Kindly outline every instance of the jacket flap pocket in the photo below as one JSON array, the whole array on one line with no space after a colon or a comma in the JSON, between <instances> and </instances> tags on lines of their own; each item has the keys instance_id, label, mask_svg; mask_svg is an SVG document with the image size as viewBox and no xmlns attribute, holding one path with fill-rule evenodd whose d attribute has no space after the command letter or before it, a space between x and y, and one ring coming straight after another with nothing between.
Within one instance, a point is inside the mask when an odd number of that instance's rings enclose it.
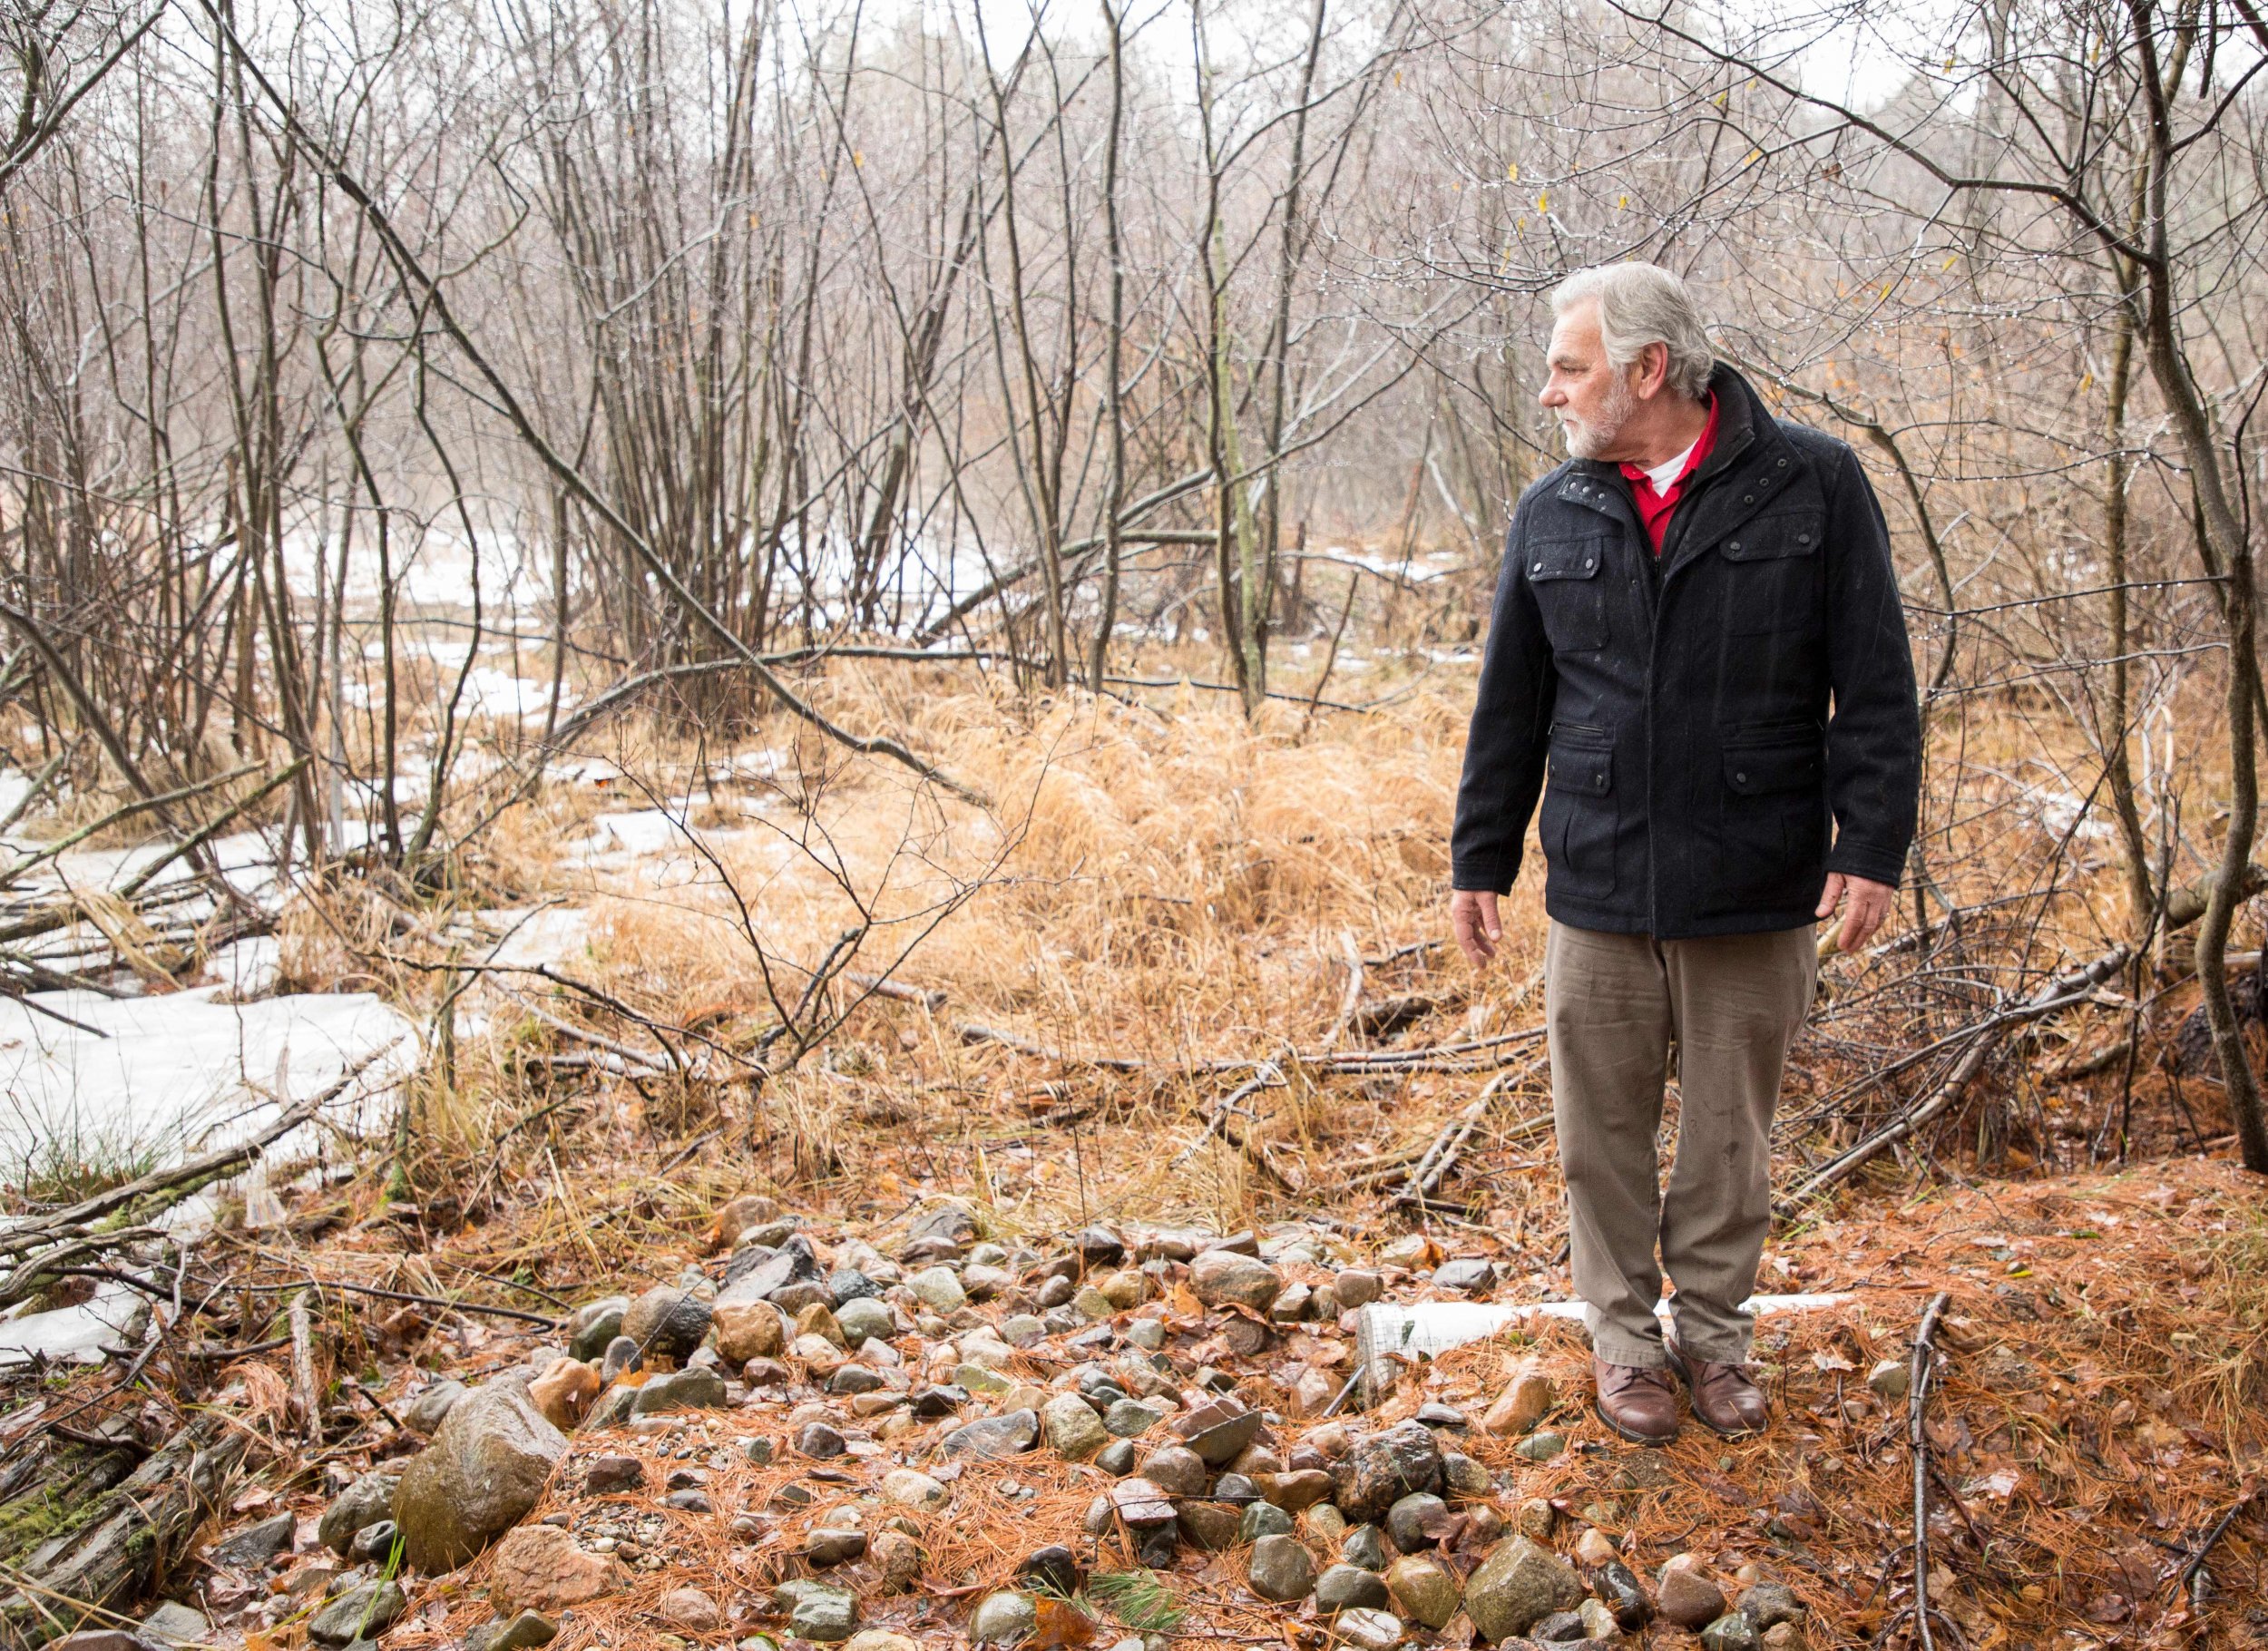
<instances>
[{"instance_id":1,"label":"jacket flap pocket","mask_svg":"<svg viewBox=\"0 0 2268 1651\"><path fill-rule=\"evenodd\" d=\"M1595 578L1604 560L1604 541L1595 535L1579 539L1554 541L1528 546L1528 574L1531 581Z\"/></svg>"},{"instance_id":2,"label":"jacket flap pocket","mask_svg":"<svg viewBox=\"0 0 2268 1651\"><path fill-rule=\"evenodd\" d=\"M1729 788L1737 794L1746 796L1806 788L1818 785L1823 771L1823 751L1816 735L1807 734L1797 737L1784 737L1768 744L1728 745L1723 754L1724 775Z\"/></svg>"},{"instance_id":3,"label":"jacket flap pocket","mask_svg":"<svg viewBox=\"0 0 2268 1651\"><path fill-rule=\"evenodd\" d=\"M1815 554L1823 541L1824 513L1813 507L1765 513L1743 523L1721 542L1722 555L1735 562L1765 560Z\"/></svg>"},{"instance_id":4,"label":"jacket flap pocket","mask_svg":"<svg viewBox=\"0 0 2268 1651\"><path fill-rule=\"evenodd\" d=\"M1612 751L1609 744L1580 742L1569 737L1561 728L1555 728L1549 756L1548 771L1550 786L1562 791L1592 796L1606 796L1611 788Z\"/></svg>"}]
</instances>

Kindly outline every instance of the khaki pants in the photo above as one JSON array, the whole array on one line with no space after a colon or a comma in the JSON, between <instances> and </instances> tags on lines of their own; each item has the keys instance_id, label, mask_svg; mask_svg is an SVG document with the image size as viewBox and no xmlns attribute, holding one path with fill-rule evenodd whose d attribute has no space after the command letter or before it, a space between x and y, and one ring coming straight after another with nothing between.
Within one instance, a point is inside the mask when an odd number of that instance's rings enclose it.
<instances>
[{"instance_id":1,"label":"khaki pants","mask_svg":"<svg viewBox=\"0 0 2268 1651\"><path fill-rule=\"evenodd\" d=\"M1658 943L1652 936L1590 932L1552 922L1546 953L1547 1017L1556 1130L1569 1205L1572 1272L1597 1355L1617 1364L1659 1368L1666 1361L1657 1309L1664 1266L1676 1285L1673 1308L1679 1346L1700 1359L1739 1363L1748 1357L1752 1317L1741 1306L1752 1294L1769 1223L1769 1138L1786 1050L1810 1003L1818 962L1813 928ZM1672 1039L1677 1046L1680 1104L1676 1158L1666 1193L1658 1187L1657 1140Z\"/></svg>"}]
</instances>

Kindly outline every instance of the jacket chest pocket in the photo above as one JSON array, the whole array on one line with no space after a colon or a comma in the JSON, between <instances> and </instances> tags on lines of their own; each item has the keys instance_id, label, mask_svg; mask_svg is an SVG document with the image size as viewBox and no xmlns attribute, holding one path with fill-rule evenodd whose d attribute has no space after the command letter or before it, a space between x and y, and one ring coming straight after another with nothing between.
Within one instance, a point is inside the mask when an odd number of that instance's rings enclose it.
<instances>
[{"instance_id":1,"label":"jacket chest pocket","mask_svg":"<svg viewBox=\"0 0 2268 1651\"><path fill-rule=\"evenodd\" d=\"M1607 540L1600 535L1534 543L1527 547L1527 577L1532 588L1547 636L1556 652L1595 651L1605 647L1610 636L1605 601L1606 586L1599 575L1606 560Z\"/></svg>"},{"instance_id":2,"label":"jacket chest pocket","mask_svg":"<svg viewBox=\"0 0 2268 1651\"><path fill-rule=\"evenodd\" d=\"M1824 512L1816 509L1787 510L1754 518L1729 534L1718 547L1725 576L1725 633L1734 637L1782 635L1815 625L1819 615Z\"/></svg>"}]
</instances>

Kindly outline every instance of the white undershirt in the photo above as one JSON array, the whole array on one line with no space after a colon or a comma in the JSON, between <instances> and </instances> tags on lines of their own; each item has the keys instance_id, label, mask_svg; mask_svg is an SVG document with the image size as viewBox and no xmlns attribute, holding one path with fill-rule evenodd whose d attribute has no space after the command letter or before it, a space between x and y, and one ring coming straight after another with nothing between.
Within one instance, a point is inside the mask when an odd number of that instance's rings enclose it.
<instances>
[{"instance_id":1,"label":"white undershirt","mask_svg":"<svg viewBox=\"0 0 2268 1651\"><path fill-rule=\"evenodd\" d=\"M1679 475L1699 443L1699 436L1676 457L1658 466L1647 468L1645 473L1657 494L1665 494L1668 487Z\"/></svg>"}]
</instances>

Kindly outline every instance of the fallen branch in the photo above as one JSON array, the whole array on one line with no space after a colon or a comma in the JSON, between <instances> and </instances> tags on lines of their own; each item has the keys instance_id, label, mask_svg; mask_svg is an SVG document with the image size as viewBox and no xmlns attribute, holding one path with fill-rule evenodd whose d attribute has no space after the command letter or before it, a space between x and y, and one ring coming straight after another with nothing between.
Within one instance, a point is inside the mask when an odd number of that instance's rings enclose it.
<instances>
[{"instance_id":1,"label":"fallen branch","mask_svg":"<svg viewBox=\"0 0 2268 1651\"><path fill-rule=\"evenodd\" d=\"M1479 1095L1442 1128L1408 1176L1407 1183L1393 1202L1405 1207L1428 1207L1499 1095L1524 1082L1543 1062L1539 1057L1515 1074L1508 1070L1498 1073L1483 1086ZM1520 1138L1551 1126L1549 1111L1513 1127Z\"/></svg>"},{"instance_id":2,"label":"fallen branch","mask_svg":"<svg viewBox=\"0 0 2268 1651\"><path fill-rule=\"evenodd\" d=\"M1936 1651L1930 1624L1931 1607L1927 1597L1930 1561L1927 1519L1930 1469L1924 1416L1934 1367L1934 1335L1940 1319L1950 1298L1946 1292L1938 1292L1927 1304L1912 1344L1909 1379L1909 1437L1912 1468L1912 1547L1914 1575L1914 1602L1911 1607L1922 1651Z\"/></svg>"}]
</instances>

